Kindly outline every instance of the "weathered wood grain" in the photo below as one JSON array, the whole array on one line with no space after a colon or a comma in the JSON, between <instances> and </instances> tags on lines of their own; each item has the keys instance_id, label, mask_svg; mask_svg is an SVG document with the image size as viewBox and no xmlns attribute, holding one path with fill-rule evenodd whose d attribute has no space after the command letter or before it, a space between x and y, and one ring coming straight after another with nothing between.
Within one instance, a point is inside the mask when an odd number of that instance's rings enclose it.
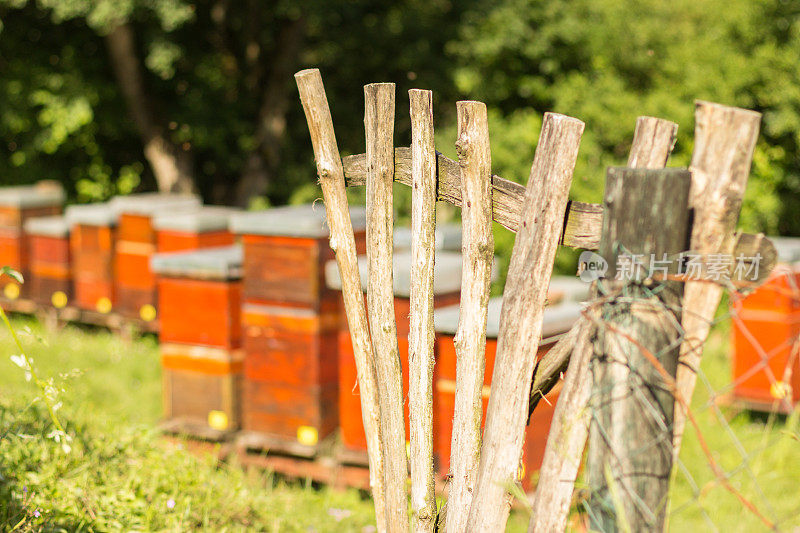
<instances>
[{"instance_id":1,"label":"weathered wood grain","mask_svg":"<svg viewBox=\"0 0 800 533\"><path fill-rule=\"evenodd\" d=\"M409 366L409 387L411 502L413 516L412 528L416 533L431 533L435 527L436 509L433 452L433 380L435 335L433 318L434 304L434 264L436 197L436 154L434 146L432 91L413 89L409 91L412 140L412 195L411 252L412 256L410 297Z\"/></svg>"},{"instance_id":2,"label":"weathered wood grain","mask_svg":"<svg viewBox=\"0 0 800 533\"><path fill-rule=\"evenodd\" d=\"M463 259L459 323L454 340L457 358L455 405L450 465L451 479L447 507L445 530L449 533L459 533L466 530L468 514L473 497L481 446L482 387L484 382L486 328L494 246L492 230L491 160L487 111L484 103L471 101L457 102L458 138L456 144L461 168L463 241L462 248Z\"/></svg>"},{"instance_id":3,"label":"weathered wood grain","mask_svg":"<svg viewBox=\"0 0 800 533\"><path fill-rule=\"evenodd\" d=\"M570 200L565 217L563 230L558 244L570 247L593 250L598 248L604 210L601 205ZM637 126L643 142L635 144L629 157L629 167L632 161L640 168L658 168L657 162L664 160L665 147L674 144L674 127L671 122L649 117L640 117ZM517 231L525 188L520 184L492 175L493 219L510 231ZM438 198L461 208L460 177L458 163L437 152L437 164ZM366 162L365 153L343 157L343 165L348 186L364 186L366 177ZM395 148L395 180L412 187L411 168L411 150L407 147ZM633 149L642 150L648 145L648 137L653 155L643 159L643 152L636 153ZM656 143L655 135L659 136Z\"/></svg>"},{"instance_id":4,"label":"weathered wood grain","mask_svg":"<svg viewBox=\"0 0 800 533\"><path fill-rule=\"evenodd\" d=\"M540 532L561 531L565 529L575 483L588 434L589 366L592 349L589 341L594 334L595 326L583 317L537 364L531 390L530 415L538 402L560 379L561 373L567 371L556 408L543 460L536 492L533 500L529 532ZM674 145L678 125L666 120L650 117L638 117L628 161L629 167L663 168ZM591 295L596 296L596 287L592 286Z\"/></svg>"},{"instance_id":5,"label":"weathered wood grain","mask_svg":"<svg viewBox=\"0 0 800 533\"><path fill-rule=\"evenodd\" d=\"M580 320L569 334L574 336L572 357L565 358L569 364L553 417L542 463L539 473L539 480L533 501L528 531L547 533L565 530L576 478L583 456L583 452L588 434L588 403L591 391L591 376L589 372L589 362L592 351L591 340L595 330L594 324L587 320Z\"/></svg>"},{"instance_id":6,"label":"weathered wood grain","mask_svg":"<svg viewBox=\"0 0 800 533\"><path fill-rule=\"evenodd\" d=\"M598 281L599 292L606 295L598 310L600 315L591 363L592 387L587 470L591 493L589 501L591 528L601 530L662 531L665 523L672 461L672 431L674 397L651 357L672 376L676 375L679 350L682 283L671 281L647 283L645 272L617 270L619 256L641 254L645 257L674 257L686 248L690 232L689 197L691 174L687 169L649 169L609 168L604 199L606 211L600 252L609 262L608 277ZM679 264L672 262L667 269L672 275L678 272Z\"/></svg>"},{"instance_id":7,"label":"weathered wood grain","mask_svg":"<svg viewBox=\"0 0 800 533\"><path fill-rule=\"evenodd\" d=\"M367 177L366 188L368 277L367 298L369 322L374 354L380 406L384 468L384 485L386 493L386 526L388 531L408 531L406 486L407 474L406 444L403 409L402 373L398 351L394 306L392 262L393 242L393 200L392 196L394 143L395 87L394 83L376 83L364 86L365 108L364 120L366 139Z\"/></svg>"},{"instance_id":8,"label":"weathered wood grain","mask_svg":"<svg viewBox=\"0 0 800 533\"><path fill-rule=\"evenodd\" d=\"M698 254L736 254L734 229L738 218L759 131L761 113L702 101L695 103L695 141L691 164L692 180L690 204L694 211L694 221L691 239L691 249ZM682 325L686 333L681 348L681 364L678 370L677 383L679 393L690 405L703 348L724 289L721 285L700 281L686 282ZM680 405L675 416L675 457L678 457L686 416Z\"/></svg>"},{"instance_id":9,"label":"weathered wood grain","mask_svg":"<svg viewBox=\"0 0 800 533\"><path fill-rule=\"evenodd\" d=\"M543 313L552 266L567 205L567 199L584 124L579 120L562 115L548 113L544 116L542 129L525 195L524 208L510 263L501 314L496 361L492 379L492 391L489 401L477 483L469 516L469 531L500 531L504 529L510 508L510 488L515 482L525 431L531 382L541 331Z\"/></svg>"},{"instance_id":10,"label":"weathered wood grain","mask_svg":"<svg viewBox=\"0 0 800 533\"><path fill-rule=\"evenodd\" d=\"M385 531L386 504L383 477L384 466L381 445L381 431L379 406L373 354L357 263L356 249L345 189L344 174L327 99L319 69L308 69L296 73L295 77L310 133L330 231L330 244L335 253L342 283L342 292L356 363L362 408L363 423L367 438L371 489L376 512L378 531Z\"/></svg>"}]
</instances>

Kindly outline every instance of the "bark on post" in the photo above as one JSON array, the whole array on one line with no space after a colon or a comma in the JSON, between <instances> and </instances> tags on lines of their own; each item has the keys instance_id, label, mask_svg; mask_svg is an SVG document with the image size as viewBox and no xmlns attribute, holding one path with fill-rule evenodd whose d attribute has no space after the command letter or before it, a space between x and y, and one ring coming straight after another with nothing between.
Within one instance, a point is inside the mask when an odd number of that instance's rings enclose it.
<instances>
[{"instance_id":1,"label":"bark on post","mask_svg":"<svg viewBox=\"0 0 800 533\"><path fill-rule=\"evenodd\" d=\"M600 316L590 369L593 380L589 445L587 468L591 492L589 516L593 528L601 530L659 531L664 529L672 464L672 430L674 399L670 384L659 371L658 364L672 377L676 375L680 340L680 303L684 287L678 282L653 280L652 274L677 274L680 265L676 259L688 244L690 172L684 169L645 170L625 168L609 168L604 199L606 211L600 253L609 263L608 277L599 281L600 291L609 296L599 308ZM666 257L669 263L652 263L653 256L659 261Z\"/></svg>"},{"instance_id":2,"label":"bark on post","mask_svg":"<svg viewBox=\"0 0 800 533\"><path fill-rule=\"evenodd\" d=\"M543 311L553 262L563 223L572 176L584 125L582 121L562 115L546 113L529 179L521 218L510 263L501 315L497 351L477 483L469 516L469 531L500 531L504 529L510 508L510 486L515 483L522 449L532 375L541 334Z\"/></svg>"},{"instance_id":3,"label":"bark on post","mask_svg":"<svg viewBox=\"0 0 800 533\"><path fill-rule=\"evenodd\" d=\"M432 92L412 88L409 92L412 139L412 252L410 302L409 361L409 388L410 440L412 527L415 532L426 533L433 531L436 517L436 503L434 491L433 448L433 410L432 406L434 355L434 271L436 188L436 156L434 141Z\"/></svg>"},{"instance_id":4,"label":"bark on post","mask_svg":"<svg viewBox=\"0 0 800 533\"><path fill-rule=\"evenodd\" d=\"M344 304L353 346L361 399L362 419L367 440L371 488L379 531L385 531L386 513L383 479L383 464L379 405L373 355L357 262L355 242L345 190L344 175L329 108L319 69L308 69L296 73L295 77L308 125L313 146L319 179L323 194L330 233L330 244L335 253L341 279Z\"/></svg>"},{"instance_id":5,"label":"bark on post","mask_svg":"<svg viewBox=\"0 0 800 533\"><path fill-rule=\"evenodd\" d=\"M595 330L594 321L581 317L566 336L553 347L538 363L531 390L530 415L539 399L549 392L558 380L561 371L567 372L554 413L532 507L528 533L560 531L565 529L576 478L581 462L588 433L589 414L587 406L591 389L589 375L589 363L592 350L590 342ZM638 117L627 165L633 168L663 168L674 146L678 125L672 122L652 117ZM593 286L591 294L597 294Z\"/></svg>"},{"instance_id":6,"label":"bark on post","mask_svg":"<svg viewBox=\"0 0 800 533\"><path fill-rule=\"evenodd\" d=\"M387 531L408 531L408 505L406 493L407 467L402 381L402 369L399 357L394 307L392 262L393 250L393 204L392 191L394 164L394 146L393 139L395 104L395 85L391 83L377 83L364 86L367 171L366 191L368 284L367 297L370 329L374 353L380 406L386 499Z\"/></svg>"},{"instance_id":7,"label":"bark on post","mask_svg":"<svg viewBox=\"0 0 800 533\"><path fill-rule=\"evenodd\" d=\"M486 328L494 246L492 227L491 164L487 111L484 103L471 101L459 101L457 105L458 139L456 143L461 167L463 244L462 248L463 260L459 322L454 340L457 357L455 403L451 451L451 480L447 504L446 532L461 532L466 529L468 514L473 495L481 444L482 390L484 377Z\"/></svg>"},{"instance_id":8,"label":"bark on post","mask_svg":"<svg viewBox=\"0 0 800 533\"><path fill-rule=\"evenodd\" d=\"M701 101L697 101L695 112L695 142L691 165L692 183L690 205L694 210L694 220L690 249L697 254L733 254L736 239L734 232L746 186L759 129L761 113ZM681 349L681 364L678 370L677 383L679 394L690 404L702 353L702 348L709 333L712 321L723 292L722 285L701 281L688 281L685 288L683 323L685 336ZM686 417L680 405L676 412L674 454L678 458Z\"/></svg>"}]
</instances>

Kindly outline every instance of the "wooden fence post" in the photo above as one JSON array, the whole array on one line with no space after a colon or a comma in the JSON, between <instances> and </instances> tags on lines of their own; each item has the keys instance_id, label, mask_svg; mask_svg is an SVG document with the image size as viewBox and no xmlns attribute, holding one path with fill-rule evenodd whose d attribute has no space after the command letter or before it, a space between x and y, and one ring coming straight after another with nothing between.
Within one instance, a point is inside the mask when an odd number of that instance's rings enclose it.
<instances>
[{"instance_id":1,"label":"wooden fence post","mask_svg":"<svg viewBox=\"0 0 800 533\"><path fill-rule=\"evenodd\" d=\"M530 388L541 332L543 313L552 266L562 227L575 163L584 123L568 116L546 113L525 194L521 220L516 236L509 268L501 314L496 358L489 401L477 482L469 515L469 531L499 531L504 530L510 508L510 488L516 481L527 419Z\"/></svg>"},{"instance_id":2,"label":"wooden fence post","mask_svg":"<svg viewBox=\"0 0 800 533\"><path fill-rule=\"evenodd\" d=\"M540 397L550 390L560 376L551 366L562 358L561 368L567 372L553 416L532 507L528 533L560 531L565 529L576 478L580 466L587 437L589 416L587 406L590 394L589 363L592 350L590 339L594 335L595 327L592 320L582 317L568 334L540 360L531 390L531 411ZM678 125L669 121L652 117L638 117L627 165L632 168L663 168L674 146ZM555 350L563 350L552 354L552 358L548 356ZM551 369L542 364L550 362ZM597 294L593 287L591 295ZM546 375L550 381L543 380Z\"/></svg>"},{"instance_id":3,"label":"wooden fence post","mask_svg":"<svg viewBox=\"0 0 800 533\"><path fill-rule=\"evenodd\" d=\"M693 253L706 255L719 254L733 254L736 240L734 232L744 194L759 130L761 114L753 111L701 101L695 103L695 142L690 169L692 173L692 187L690 203L694 210L694 223L690 244ZM682 325L686 333L681 350L681 365L678 370L678 390L688 406L690 405L704 345L724 289L721 285L700 280L686 282ZM674 457L678 458L686 417L683 406L676 406Z\"/></svg>"},{"instance_id":4,"label":"wooden fence post","mask_svg":"<svg viewBox=\"0 0 800 533\"><path fill-rule=\"evenodd\" d=\"M395 104L395 85L391 83L377 83L364 86L367 171L366 194L367 226L366 230L368 273L367 304L377 379L381 418L387 527L387 531L408 531L408 506L406 483L408 475L404 419L402 370L399 357L394 305L392 259L393 253L393 204L392 187L394 171L394 144L393 139Z\"/></svg>"},{"instance_id":5,"label":"wooden fence post","mask_svg":"<svg viewBox=\"0 0 800 533\"><path fill-rule=\"evenodd\" d=\"M654 279L653 275L678 274L679 256L688 246L690 173L684 169L647 170L624 168L609 168L604 198L605 212L600 253L609 263L608 277L598 281L599 291L606 296L598 309L600 315L591 365L593 382L587 468L590 487L589 518L593 527L601 530L660 531L664 528L672 463L672 429L674 402L671 384L659 370L666 370L670 379L676 375L681 333L679 325L683 286L679 282Z\"/></svg>"},{"instance_id":6,"label":"wooden fence post","mask_svg":"<svg viewBox=\"0 0 800 533\"><path fill-rule=\"evenodd\" d=\"M433 438L433 408L434 330L434 269L436 192L436 155L434 141L432 91L412 89L409 93L412 140L412 255L410 296L409 373L410 458L411 468L411 501L413 517L412 527L415 532L428 533L434 530L436 515L436 503L434 489Z\"/></svg>"},{"instance_id":7,"label":"wooden fence post","mask_svg":"<svg viewBox=\"0 0 800 533\"><path fill-rule=\"evenodd\" d=\"M354 351L361 402L363 423L367 442L371 488L379 531L386 531L386 512L384 488L384 468L381 447L381 431L377 384L373 363L374 357L368 327L363 295L357 261L355 242L345 190L344 175L329 108L319 69L308 69L296 73L295 77L313 145L320 185L322 189L330 235L330 244L335 253L341 277L343 299Z\"/></svg>"},{"instance_id":8,"label":"wooden fence post","mask_svg":"<svg viewBox=\"0 0 800 533\"><path fill-rule=\"evenodd\" d=\"M461 296L459 321L454 341L457 357L455 403L451 451L451 480L447 503L445 530L449 533L457 533L465 530L470 506L473 496L481 443L482 395L485 359L486 328L494 247L492 228L491 164L487 110L484 103L471 101L459 101L457 105L458 139L456 143L461 169L463 245Z\"/></svg>"}]
</instances>

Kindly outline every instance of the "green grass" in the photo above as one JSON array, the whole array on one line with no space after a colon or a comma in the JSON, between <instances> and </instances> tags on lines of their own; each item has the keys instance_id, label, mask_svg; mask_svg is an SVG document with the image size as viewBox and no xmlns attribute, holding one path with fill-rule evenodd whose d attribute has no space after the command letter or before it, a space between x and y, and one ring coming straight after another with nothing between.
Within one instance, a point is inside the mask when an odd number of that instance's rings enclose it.
<instances>
[{"instance_id":1,"label":"green grass","mask_svg":"<svg viewBox=\"0 0 800 533\"><path fill-rule=\"evenodd\" d=\"M152 337L128 342L106 332L67 328L58 333L45 333L35 322L18 319L13 323L23 334L22 342L43 378L51 377L62 390L58 398L63 404L58 413L74 441L69 455L47 436L53 428L34 383L25 381L24 372L8 359L17 352L6 330L0 334L0 434L0 529L23 531L189 531L369 531L374 518L371 503L356 491L336 491L284 480L265 471L243 469L235 464L218 465L211 457L194 454L159 437L155 427L160 415L160 375L157 347ZM722 422L711 409L702 408L709 396L701 383L694 403L699 423L715 458L726 471L735 472L730 482L782 528L790 530L800 524L800 443L795 425L781 418L771 425L766 417L723 411ZM696 493L685 474L677 472L672 493L670 524L673 531L709 530L708 520L720 531L758 531L766 528L725 489L717 484L693 430L689 428L681 458L700 491ZM721 330L712 335L702 369L716 391L730 382L726 331ZM508 530L524 532L528 517L524 510L513 513ZM748 457L749 471L740 468L744 462L726 427L730 429ZM750 481L751 471L758 483Z\"/></svg>"}]
</instances>

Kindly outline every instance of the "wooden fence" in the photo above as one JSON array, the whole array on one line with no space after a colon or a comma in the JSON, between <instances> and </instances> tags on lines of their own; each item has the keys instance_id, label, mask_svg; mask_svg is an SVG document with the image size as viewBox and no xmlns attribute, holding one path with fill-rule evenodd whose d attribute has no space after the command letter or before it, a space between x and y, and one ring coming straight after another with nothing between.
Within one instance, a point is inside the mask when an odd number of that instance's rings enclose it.
<instances>
[{"instance_id":1,"label":"wooden fence","mask_svg":"<svg viewBox=\"0 0 800 533\"><path fill-rule=\"evenodd\" d=\"M669 477L694 383L693 366L698 362L713 314L725 286L686 279L677 261L659 277L651 271L632 281L604 279L597 285L581 319L543 359L536 360L548 284L557 245L595 250L609 261L639 253L673 257L690 249L707 256L729 253L759 261L759 278L740 284L730 270L724 273L740 291L764 282L777 258L772 244L762 236L734 233L760 121L757 113L699 101L691 170L664 169L675 140L677 124L646 116L638 119L627 168L609 170L603 206L569 201L568 195L584 124L575 118L547 112L526 187L492 174L486 105L472 101L457 102L457 162L434 150L432 93L415 89L409 92L412 146L394 147L395 88L390 82L364 86L366 153L341 159L320 71L311 68L295 75L311 136L330 229L330 244L336 255L357 370L368 449L371 485L379 532L409 530L407 482L410 464L411 528L415 531L499 531L505 527L516 486L525 426L538 401L566 373L532 507L530 531L564 530L585 442L589 439L588 474L593 489L587 512L595 528L664 528ZM435 201L447 201L462 209L463 257L460 319L456 335L457 369L451 464L446 504L436 509L432 445L433 285ZM410 449L407 457L402 385L392 294L392 181L412 186L412 255L409 354ZM481 390L483 383L487 309L493 254L492 220L516 233L501 315L496 360L484 431L481 435ZM347 186L367 187L367 239L369 282L365 307L345 191ZM679 353L689 365L678 370Z\"/></svg>"}]
</instances>

